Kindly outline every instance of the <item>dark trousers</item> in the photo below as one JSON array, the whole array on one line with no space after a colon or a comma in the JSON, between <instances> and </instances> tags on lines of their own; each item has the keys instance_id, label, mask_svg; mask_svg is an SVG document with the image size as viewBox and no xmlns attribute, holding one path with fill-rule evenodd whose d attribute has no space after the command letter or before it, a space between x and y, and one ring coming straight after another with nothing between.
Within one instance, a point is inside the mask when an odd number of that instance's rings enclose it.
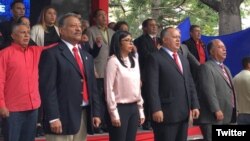
<instances>
[{"instance_id":1,"label":"dark trousers","mask_svg":"<svg viewBox=\"0 0 250 141\"><path fill-rule=\"evenodd\" d=\"M116 127L112 126L111 121L110 119L109 122L109 135L110 141L135 141L137 129L138 125L139 115L138 107L136 103L131 103L133 104L119 104L117 105L118 111L120 118L121 123L121 127Z\"/></svg>"},{"instance_id":2,"label":"dark trousers","mask_svg":"<svg viewBox=\"0 0 250 141\"><path fill-rule=\"evenodd\" d=\"M146 130L148 127L148 130L151 126L150 125L150 121L151 117L149 107L149 103L146 93L146 88L144 84L145 83L142 83L141 92L144 103L143 104L144 109L145 121L143 125L143 128L144 126Z\"/></svg>"},{"instance_id":3,"label":"dark trousers","mask_svg":"<svg viewBox=\"0 0 250 141\"><path fill-rule=\"evenodd\" d=\"M203 141L212 141L212 124L203 124L201 126L200 124L200 128L203 136Z\"/></svg>"},{"instance_id":4,"label":"dark trousers","mask_svg":"<svg viewBox=\"0 0 250 141\"><path fill-rule=\"evenodd\" d=\"M250 114L240 113L237 118L237 123L240 125L249 125L250 123Z\"/></svg>"},{"instance_id":5,"label":"dark trousers","mask_svg":"<svg viewBox=\"0 0 250 141\"><path fill-rule=\"evenodd\" d=\"M102 78L98 78L97 81L97 85L98 93L101 98L101 100L102 104L100 105L106 105L105 95L104 90L104 79ZM102 128L106 129L107 127L107 125L106 121L108 120L108 113L107 106L106 106L104 107L103 107L101 112L102 114L101 113L102 117L101 116L102 120L101 127Z\"/></svg>"},{"instance_id":6,"label":"dark trousers","mask_svg":"<svg viewBox=\"0 0 250 141\"><path fill-rule=\"evenodd\" d=\"M36 127L38 112L38 110L29 110L31 111L14 112L10 112L10 114L8 118L4 118L3 121L3 127L4 141L34 141L35 137Z\"/></svg>"},{"instance_id":7,"label":"dark trousers","mask_svg":"<svg viewBox=\"0 0 250 141\"><path fill-rule=\"evenodd\" d=\"M152 125L153 131L154 133L154 137L155 141L187 141L188 124L188 120L186 120L181 122L175 123L170 123L166 124L162 123L157 123L153 122Z\"/></svg>"},{"instance_id":8,"label":"dark trousers","mask_svg":"<svg viewBox=\"0 0 250 141\"><path fill-rule=\"evenodd\" d=\"M38 124L42 124L43 118L43 106L41 105L38 110L38 118L37 122Z\"/></svg>"},{"instance_id":9,"label":"dark trousers","mask_svg":"<svg viewBox=\"0 0 250 141\"><path fill-rule=\"evenodd\" d=\"M233 107L231 119L230 123L228 123L222 120L223 121L217 121L217 123L211 123L205 124L201 124L200 127L204 140L202 141L212 141L212 125L223 125L232 124L236 122L236 109L234 108Z\"/></svg>"}]
</instances>

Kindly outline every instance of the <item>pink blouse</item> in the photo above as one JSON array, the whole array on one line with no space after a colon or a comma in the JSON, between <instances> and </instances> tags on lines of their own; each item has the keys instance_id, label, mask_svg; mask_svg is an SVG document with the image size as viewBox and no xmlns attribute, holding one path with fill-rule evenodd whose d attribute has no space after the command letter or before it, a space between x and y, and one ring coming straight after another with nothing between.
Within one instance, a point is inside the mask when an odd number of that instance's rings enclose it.
<instances>
[{"instance_id":1,"label":"pink blouse","mask_svg":"<svg viewBox=\"0 0 250 141\"><path fill-rule=\"evenodd\" d=\"M107 63L106 69L105 82L105 87L106 99L109 113L112 119L120 119L117 108L117 104L119 103L120 104L133 103L137 102L140 118L145 118L143 111L143 100L141 96L140 76L140 72L139 67L138 58L134 58L135 63L135 67L133 68L130 67L131 65L128 57L124 59L124 63L128 66L127 68L122 65L119 61L116 56L112 55L109 59Z\"/></svg>"}]
</instances>

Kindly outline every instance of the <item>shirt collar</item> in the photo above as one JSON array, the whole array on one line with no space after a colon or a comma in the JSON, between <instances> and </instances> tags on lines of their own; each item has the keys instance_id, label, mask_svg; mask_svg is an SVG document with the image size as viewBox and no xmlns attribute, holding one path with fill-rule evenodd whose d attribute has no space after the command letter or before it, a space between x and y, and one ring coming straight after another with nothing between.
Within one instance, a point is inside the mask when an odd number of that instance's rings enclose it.
<instances>
[{"instance_id":1,"label":"shirt collar","mask_svg":"<svg viewBox=\"0 0 250 141\"><path fill-rule=\"evenodd\" d=\"M156 36L156 35L148 34L152 39L157 37Z\"/></svg>"},{"instance_id":2,"label":"shirt collar","mask_svg":"<svg viewBox=\"0 0 250 141\"><path fill-rule=\"evenodd\" d=\"M70 51L74 50L73 49L74 46L75 48L75 46L68 42L62 39L62 41L66 44ZM77 43L76 45L78 48L79 50L79 45Z\"/></svg>"},{"instance_id":3,"label":"shirt collar","mask_svg":"<svg viewBox=\"0 0 250 141\"><path fill-rule=\"evenodd\" d=\"M220 62L214 59L212 60L216 61L214 62L220 66L223 65L223 62Z\"/></svg>"},{"instance_id":4,"label":"shirt collar","mask_svg":"<svg viewBox=\"0 0 250 141\"><path fill-rule=\"evenodd\" d=\"M24 50L22 46L14 42L12 42L11 45L12 46L16 49L22 51L24 51L28 49L29 48L29 44Z\"/></svg>"},{"instance_id":5,"label":"shirt collar","mask_svg":"<svg viewBox=\"0 0 250 141\"><path fill-rule=\"evenodd\" d=\"M161 48L165 51L173 58L173 53L175 52L173 52L166 47L163 47Z\"/></svg>"},{"instance_id":6,"label":"shirt collar","mask_svg":"<svg viewBox=\"0 0 250 141\"><path fill-rule=\"evenodd\" d=\"M104 28L98 25L97 26L99 30L100 28L100 30L106 32L104 31L108 31L106 30L109 28L105 27Z\"/></svg>"}]
</instances>

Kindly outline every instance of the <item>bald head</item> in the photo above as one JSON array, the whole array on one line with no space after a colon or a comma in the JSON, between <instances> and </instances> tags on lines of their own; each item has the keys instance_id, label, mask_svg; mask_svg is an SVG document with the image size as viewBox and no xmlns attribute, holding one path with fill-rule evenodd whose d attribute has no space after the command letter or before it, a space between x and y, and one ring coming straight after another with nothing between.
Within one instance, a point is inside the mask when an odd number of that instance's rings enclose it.
<instances>
[{"instance_id":1,"label":"bald head","mask_svg":"<svg viewBox=\"0 0 250 141\"><path fill-rule=\"evenodd\" d=\"M213 40L208 44L207 48L209 53L211 57L217 61L222 63L226 58L227 52L226 53L226 48L223 42L219 39L215 39Z\"/></svg>"},{"instance_id":2,"label":"bald head","mask_svg":"<svg viewBox=\"0 0 250 141\"><path fill-rule=\"evenodd\" d=\"M163 47L166 47L173 52L177 52L179 50L181 42L180 43L180 38L181 36L179 30L173 27L169 27L164 29L161 31L161 37L163 45Z\"/></svg>"}]
</instances>

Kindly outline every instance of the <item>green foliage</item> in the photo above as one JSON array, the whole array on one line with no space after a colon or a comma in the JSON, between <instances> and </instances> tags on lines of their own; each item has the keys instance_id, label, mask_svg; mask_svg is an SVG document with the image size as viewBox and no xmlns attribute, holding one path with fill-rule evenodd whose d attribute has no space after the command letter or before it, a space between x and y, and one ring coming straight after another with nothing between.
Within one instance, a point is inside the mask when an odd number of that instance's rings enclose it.
<instances>
[{"instance_id":1,"label":"green foliage","mask_svg":"<svg viewBox=\"0 0 250 141\"><path fill-rule=\"evenodd\" d=\"M158 8L160 11L160 15L151 15L153 2L156 0L111 0L110 4L111 3L115 3L120 6L111 7L111 12L112 10L113 16L117 19L115 21L124 20L128 23L130 27L130 31L135 38L139 36L142 33L141 28L141 24L145 19L150 18L157 18L158 23L161 27L170 26L175 26L179 24L183 20L187 17L190 17L192 25L193 24L201 25L203 34L208 35L218 35L218 14L210 8L198 0L187 0L182 4L183 0L161 0L161 3ZM250 14L248 9L248 11L242 11L242 15L245 16ZM243 3L248 7L250 4L249 0ZM121 5L126 10L124 11L122 10Z\"/></svg>"},{"instance_id":2,"label":"green foliage","mask_svg":"<svg viewBox=\"0 0 250 141\"><path fill-rule=\"evenodd\" d=\"M250 16L250 0L245 0L243 4L241 6L241 14L242 18L245 18Z\"/></svg>"},{"instance_id":3,"label":"green foliage","mask_svg":"<svg viewBox=\"0 0 250 141\"><path fill-rule=\"evenodd\" d=\"M189 9L188 12L185 16L189 16L191 20L191 23L194 24L200 25L202 29L202 33L206 35L218 35L218 13L217 13L210 8L199 1L195 0L190 0L192 3L190 7L190 11Z\"/></svg>"}]
</instances>

